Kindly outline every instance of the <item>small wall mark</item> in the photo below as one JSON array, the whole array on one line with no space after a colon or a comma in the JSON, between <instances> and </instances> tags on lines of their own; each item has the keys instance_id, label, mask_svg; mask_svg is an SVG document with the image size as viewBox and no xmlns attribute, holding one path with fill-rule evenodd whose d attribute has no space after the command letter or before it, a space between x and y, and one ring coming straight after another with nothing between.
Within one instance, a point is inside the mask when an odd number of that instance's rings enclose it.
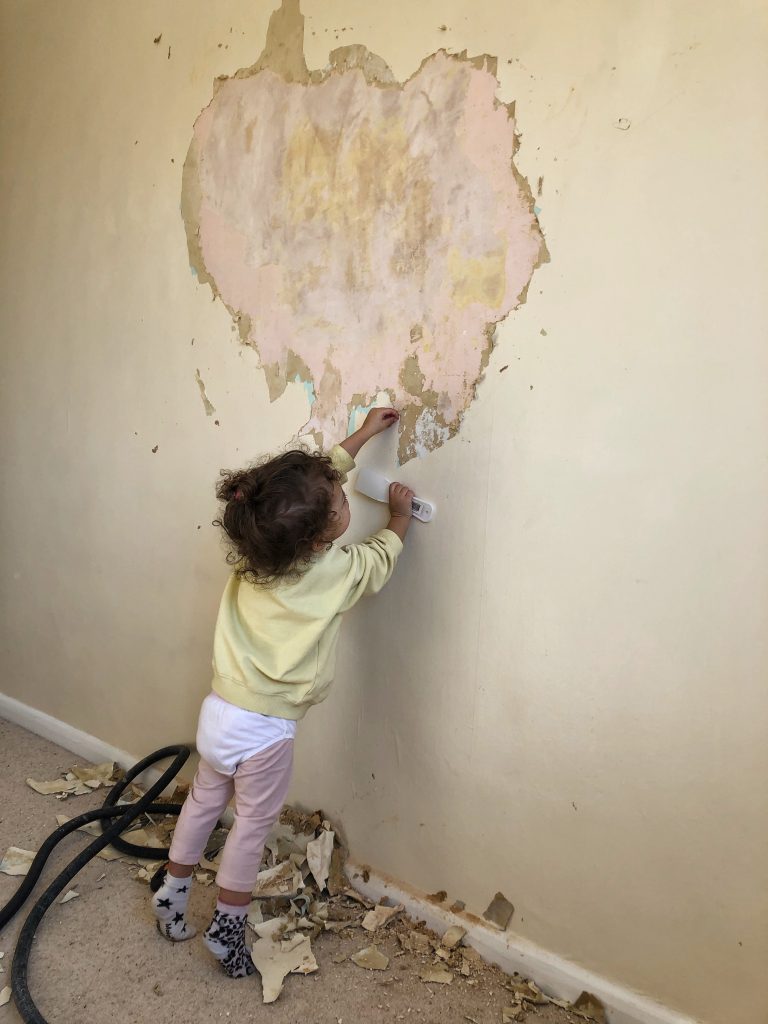
<instances>
[{"instance_id":1,"label":"small wall mark","mask_svg":"<svg viewBox=\"0 0 768 1024\"><path fill-rule=\"evenodd\" d=\"M210 401L206 393L205 384L200 374L199 368L195 370L195 378L197 382L204 407L206 415L209 417L216 411L214 406Z\"/></svg>"}]
</instances>

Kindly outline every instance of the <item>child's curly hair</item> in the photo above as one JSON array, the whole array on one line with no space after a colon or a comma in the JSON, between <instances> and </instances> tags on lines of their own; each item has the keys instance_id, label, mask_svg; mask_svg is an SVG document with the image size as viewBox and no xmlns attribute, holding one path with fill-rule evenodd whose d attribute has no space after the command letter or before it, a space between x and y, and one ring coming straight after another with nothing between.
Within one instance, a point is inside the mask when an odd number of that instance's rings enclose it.
<instances>
[{"instance_id":1,"label":"child's curly hair","mask_svg":"<svg viewBox=\"0 0 768 1024\"><path fill-rule=\"evenodd\" d=\"M221 516L213 524L221 527L231 546L226 560L241 578L256 584L270 584L282 578L297 578L308 566L329 524L334 483L342 479L327 455L295 449L238 472L223 470L215 493L224 506Z\"/></svg>"}]
</instances>

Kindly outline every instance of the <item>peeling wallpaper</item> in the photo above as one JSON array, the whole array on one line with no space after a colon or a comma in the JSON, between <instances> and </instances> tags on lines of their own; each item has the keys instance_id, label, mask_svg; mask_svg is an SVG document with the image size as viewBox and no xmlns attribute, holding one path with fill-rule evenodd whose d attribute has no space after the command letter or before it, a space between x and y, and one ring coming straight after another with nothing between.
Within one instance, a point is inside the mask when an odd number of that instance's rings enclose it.
<instances>
[{"instance_id":1,"label":"peeling wallpaper","mask_svg":"<svg viewBox=\"0 0 768 1024\"><path fill-rule=\"evenodd\" d=\"M296 429L328 446L344 435L351 415L383 393L401 410L399 457L403 462L437 448L457 433L493 347L494 326L523 301L534 270L546 257L546 249L533 208L532 192L512 163L517 145L513 104L498 102L495 58L434 53L401 85L383 60L359 44L334 50L325 69L309 72L304 59L304 26L297 0L286 0L272 18L264 53L253 66L216 82L215 96L197 120L185 166L183 207L192 265L232 312L242 340L258 351L273 401L296 379L312 387L310 420Z\"/></svg>"}]
</instances>

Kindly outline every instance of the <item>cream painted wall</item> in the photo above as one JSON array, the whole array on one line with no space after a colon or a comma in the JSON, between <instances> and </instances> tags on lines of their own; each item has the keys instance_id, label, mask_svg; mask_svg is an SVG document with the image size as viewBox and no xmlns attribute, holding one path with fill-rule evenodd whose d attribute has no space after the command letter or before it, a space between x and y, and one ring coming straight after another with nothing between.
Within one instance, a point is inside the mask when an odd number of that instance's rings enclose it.
<instances>
[{"instance_id":1,"label":"cream painted wall","mask_svg":"<svg viewBox=\"0 0 768 1024\"><path fill-rule=\"evenodd\" d=\"M397 577L385 593L348 617L335 693L301 725L294 798L340 818L357 857L428 891L441 887L479 911L499 888L516 904L514 928L533 941L711 1024L759 1024L768 1010L765 982L768 823L766 458L768 175L766 11L758 2L566 2L306 0L309 66L320 66L335 40L364 42L405 78L439 45L499 54L503 99L516 99L522 142L517 164L533 183L544 175L541 216L553 262L535 274L528 301L503 327L484 383L459 438L402 474L440 504L436 524L414 530ZM225 570L213 528L212 486L217 470L284 443L307 410L297 386L271 407L254 353L240 348L226 312L190 274L179 206L181 168L195 116L210 99L212 77L252 63L262 48L271 2L109 3L2 0L1 100L3 533L3 691L136 754L193 737L196 710L208 684L211 630ZM382 521L377 511L354 500L356 536ZM194 376L198 367L217 412L206 418Z\"/></svg>"}]
</instances>

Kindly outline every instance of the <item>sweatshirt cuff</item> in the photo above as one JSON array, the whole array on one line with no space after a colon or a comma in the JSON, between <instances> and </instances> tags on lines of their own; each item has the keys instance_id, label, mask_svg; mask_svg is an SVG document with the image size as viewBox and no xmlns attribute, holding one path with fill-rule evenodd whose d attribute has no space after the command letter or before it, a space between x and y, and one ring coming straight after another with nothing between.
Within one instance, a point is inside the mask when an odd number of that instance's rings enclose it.
<instances>
[{"instance_id":1,"label":"sweatshirt cuff","mask_svg":"<svg viewBox=\"0 0 768 1024\"><path fill-rule=\"evenodd\" d=\"M404 547L403 543L397 534L388 528L384 528L372 536L380 538L392 552L396 557L402 552Z\"/></svg>"},{"instance_id":2,"label":"sweatshirt cuff","mask_svg":"<svg viewBox=\"0 0 768 1024\"><path fill-rule=\"evenodd\" d=\"M356 463L352 457L341 445L337 444L330 451L329 456L335 469L344 477L355 468Z\"/></svg>"}]
</instances>

